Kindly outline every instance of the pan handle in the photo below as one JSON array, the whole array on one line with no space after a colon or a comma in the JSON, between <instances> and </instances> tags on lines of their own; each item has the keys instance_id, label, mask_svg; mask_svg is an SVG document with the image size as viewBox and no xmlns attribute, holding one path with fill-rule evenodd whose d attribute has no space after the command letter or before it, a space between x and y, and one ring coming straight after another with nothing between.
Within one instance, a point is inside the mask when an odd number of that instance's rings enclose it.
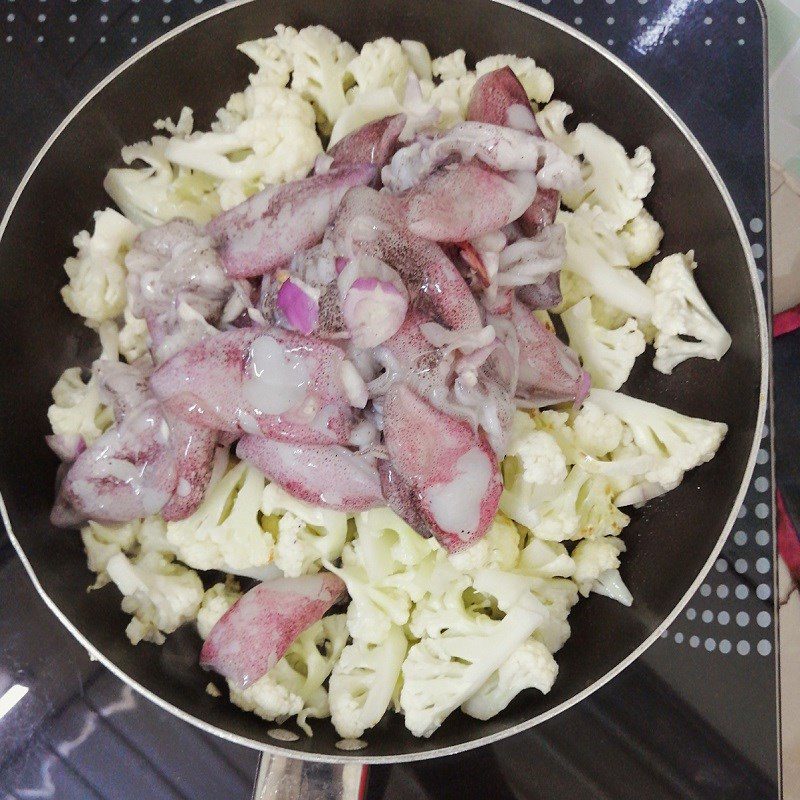
<instances>
[{"instance_id":1,"label":"pan handle","mask_svg":"<svg viewBox=\"0 0 800 800\"><path fill-rule=\"evenodd\" d=\"M320 763L287 758L265 752L261 754L252 800L365 800L368 769L367 764L349 763Z\"/></svg>"}]
</instances>

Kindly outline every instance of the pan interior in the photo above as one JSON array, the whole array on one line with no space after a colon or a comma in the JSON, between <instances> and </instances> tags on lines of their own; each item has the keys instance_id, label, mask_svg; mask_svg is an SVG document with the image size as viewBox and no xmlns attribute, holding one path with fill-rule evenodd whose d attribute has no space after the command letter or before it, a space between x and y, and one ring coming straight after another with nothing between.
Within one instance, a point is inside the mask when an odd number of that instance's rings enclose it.
<instances>
[{"instance_id":1,"label":"pan interior","mask_svg":"<svg viewBox=\"0 0 800 800\"><path fill-rule=\"evenodd\" d=\"M195 663L200 641L187 629L168 638L166 646L130 646L124 634L126 621L113 586L87 595L84 588L92 582L78 535L53 529L48 522L56 463L44 443L50 390L63 368L94 359L96 338L62 304L59 294L73 235L90 223L92 211L108 204L101 185L106 169L118 163L121 145L152 136L151 122L192 106L199 126L206 125L231 93L246 83L250 62L235 50L236 43L268 34L275 24L325 24L356 46L384 35L423 40L435 55L463 47L472 61L503 51L532 56L555 76L557 97L572 104L575 119L594 122L621 141L630 153L640 143L652 148L658 176L647 207L665 228L664 254L695 248L700 288L734 338L724 362L690 361L669 378L651 370L649 356L641 359L628 385L632 394L689 414L727 422L730 434L715 460L690 474L679 488L637 513L624 536L628 549L621 571L636 600L630 609L594 594L575 608L570 617L573 635L558 656L560 675L550 695L525 692L499 716L485 723L455 713L430 740L413 739L395 714L366 736L370 746L353 757L359 760L421 757L507 732L571 700L629 657L673 611L697 578L722 535L744 479L759 419L762 364L758 306L746 255L724 197L700 156L673 120L640 85L600 53L547 20L489 0L416 0L355 3L350 0L255 0L200 20L129 65L78 111L43 156L17 201L0 242L0 313L3 319L0 342L7 363L0 374L0 434L4 443L0 487L16 538L44 591L81 636L138 685L186 715L253 746L276 745L266 733L273 726L205 694L208 677ZM313 736L281 747L322 758L341 758L333 726L319 721Z\"/></svg>"}]
</instances>

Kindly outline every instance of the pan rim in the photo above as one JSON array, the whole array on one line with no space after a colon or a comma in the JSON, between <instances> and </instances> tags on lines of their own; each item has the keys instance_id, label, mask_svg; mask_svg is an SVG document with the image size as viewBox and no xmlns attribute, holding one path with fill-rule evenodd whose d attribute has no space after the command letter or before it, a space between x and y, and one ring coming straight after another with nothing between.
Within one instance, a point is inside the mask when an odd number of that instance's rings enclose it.
<instances>
[{"instance_id":1,"label":"pan rim","mask_svg":"<svg viewBox=\"0 0 800 800\"><path fill-rule=\"evenodd\" d=\"M455 754L493 743L529 729L558 715L585 699L614 678L641 656L661 635L677 617L695 593L716 560L735 523L753 474L762 431L766 417L769 388L770 343L765 302L748 238L740 215L722 178L700 142L672 108L643 78L624 62L592 39L558 19L515 0L487 0L534 17L569 35L607 60L641 88L678 129L697 154L721 195L738 235L748 268L756 304L760 350L759 399L754 438L741 483L727 520L706 562L688 589L660 625L625 658L587 687L564 702L523 722L500 731L459 744L406 755L370 756L362 751L357 754L327 755L298 751L244 737L202 720L172 704L134 680L91 643L65 615L42 587L31 564L14 534L3 497L0 492L0 513L10 540L37 592L57 619L84 648L92 659L100 662L118 678L156 705L180 719L206 732L248 748L284 757L323 763L385 764L426 760ZM230 0L225 4L195 16L156 39L119 65L81 99L48 138L31 163L14 193L0 223L0 240L28 182L51 147L77 115L107 86L128 68L153 50L192 27L227 11L257 0Z\"/></svg>"}]
</instances>

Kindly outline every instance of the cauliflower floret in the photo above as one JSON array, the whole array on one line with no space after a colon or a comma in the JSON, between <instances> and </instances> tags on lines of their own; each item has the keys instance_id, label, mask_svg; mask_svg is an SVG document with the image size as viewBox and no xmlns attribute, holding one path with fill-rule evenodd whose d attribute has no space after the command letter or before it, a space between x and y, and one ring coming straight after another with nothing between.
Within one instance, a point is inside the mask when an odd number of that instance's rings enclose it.
<instances>
[{"instance_id":1,"label":"cauliflower floret","mask_svg":"<svg viewBox=\"0 0 800 800\"><path fill-rule=\"evenodd\" d=\"M215 181L221 207L227 209L239 203L268 184L284 182L305 176L322 148L315 126L315 115L312 106L295 91L269 84L258 84L247 87L242 94L232 96L226 107L229 113L226 129L202 133L198 132L185 137L172 137L164 149L164 156L170 163L206 174Z\"/></svg>"},{"instance_id":2,"label":"cauliflower floret","mask_svg":"<svg viewBox=\"0 0 800 800\"><path fill-rule=\"evenodd\" d=\"M167 523L167 538L179 558L192 568L203 570L216 569L235 574L266 567L272 559L274 539L261 523L261 502L266 480L263 474L245 462L239 462L214 486L209 490L197 510L186 519Z\"/></svg>"},{"instance_id":3,"label":"cauliflower floret","mask_svg":"<svg viewBox=\"0 0 800 800\"><path fill-rule=\"evenodd\" d=\"M693 273L697 265L692 251L686 254L677 254L669 256L655 265L648 284L655 296L652 321L657 330L655 341L656 353L653 364L656 369L669 375L677 365L690 358L697 357L720 360L731 346L731 337L709 307L696 284Z\"/></svg>"},{"instance_id":4,"label":"cauliflower floret","mask_svg":"<svg viewBox=\"0 0 800 800\"><path fill-rule=\"evenodd\" d=\"M264 719L281 723L292 716L297 716L298 724L308 735L313 735L306 719L327 717L330 713L328 694L323 685L341 655L347 641L347 632L343 615L334 615L323 618L300 634L291 645L286 653L268 673L244 689L229 682L230 700L244 710L252 712Z\"/></svg>"},{"instance_id":5,"label":"cauliflower floret","mask_svg":"<svg viewBox=\"0 0 800 800\"><path fill-rule=\"evenodd\" d=\"M333 146L346 135L371 122L400 113L403 109L394 90L390 86L381 88L349 93L349 102L337 119L330 134L329 147Z\"/></svg>"},{"instance_id":6,"label":"cauliflower floret","mask_svg":"<svg viewBox=\"0 0 800 800\"><path fill-rule=\"evenodd\" d=\"M447 55L439 57L433 60L432 65L432 74L442 80L458 79L466 75L467 71L465 63L465 51L462 49L458 49Z\"/></svg>"},{"instance_id":7,"label":"cauliflower floret","mask_svg":"<svg viewBox=\"0 0 800 800\"><path fill-rule=\"evenodd\" d=\"M622 327L610 330L598 324L593 318L591 300L585 298L564 312L561 317L567 332L570 345L580 357L584 367L590 374L593 386L614 390L619 389L627 380L637 357L643 353L646 347L645 337L640 330L635 319L629 318Z\"/></svg>"},{"instance_id":8,"label":"cauliflower floret","mask_svg":"<svg viewBox=\"0 0 800 800\"><path fill-rule=\"evenodd\" d=\"M517 411L514 416L507 457L518 458L521 468L521 478L529 483L550 486L560 484L564 481L567 475L566 459L557 441L550 433L538 429L534 421L529 414Z\"/></svg>"},{"instance_id":9,"label":"cauliflower floret","mask_svg":"<svg viewBox=\"0 0 800 800\"><path fill-rule=\"evenodd\" d=\"M581 594L586 597L592 592L607 596L627 606L632 605L632 596L619 575L620 560L619 555L627 549L621 539L611 536L583 540L573 549L572 557L576 568L573 577Z\"/></svg>"},{"instance_id":10,"label":"cauliflower floret","mask_svg":"<svg viewBox=\"0 0 800 800\"><path fill-rule=\"evenodd\" d=\"M470 547L449 556L451 564L458 570L462 572L469 572L475 569L493 567L500 569L513 569L519 557L520 539L520 534L515 524L501 514L498 514L484 537Z\"/></svg>"},{"instance_id":11,"label":"cauliflower floret","mask_svg":"<svg viewBox=\"0 0 800 800\"><path fill-rule=\"evenodd\" d=\"M335 560L341 555L347 534L347 516L340 512L313 506L294 498L276 484L268 484L264 489L261 499L261 511L268 519L267 526L276 538L274 558L275 563L287 577L294 577L320 571L322 559Z\"/></svg>"},{"instance_id":12,"label":"cauliflower floret","mask_svg":"<svg viewBox=\"0 0 800 800\"><path fill-rule=\"evenodd\" d=\"M95 325L119 316L125 307L126 295L124 257L141 229L112 208L94 213L94 234L82 231L72 240L78 252L76 257L68 258L64 266L70 282L61 291L62 297L68 308Z\"/></svg>"},{"instance_id":13,"label":"cauliflower floret","mask_svg":"<svg viewBox=\"0 0 800 800\"><path fill-rule=\"evenodd\" d=\"M501 712L523 689L534 688L544 694L548 693L552 687L558 674L558 666L555 660L544 644L532 638L517 648L480 689L462 705L462 709L466 714L481 720L487 720Z\"/></svg>"},{"instance_id":14,"label":"cauliflower floret","mask_svg":"<svg viewBox=\"0 0 800 800\"><path fill-rule=\"evenodd\" d=\"M685 472L712 459L727 433L726 424L686 416L667 408L622 394L600 389L591 389L590 400L606 413L616 415L623 424L630 442L621 468L630 470L631 485L644 484L650 497L673 489L680 483ZM615 465L614 460L606 463L612 475ZM595 462L595 467L602 466L602 462ZM617 496L617 503L623 504Z\"/></svg>"},{"instance_id":15,"label":"cauliflower floret","mask_svg":"<svg viewBox=\"0 0 800 800\"><path fill-rule=\"evenodd\" d=\"M81 536L87 557L88 568L97 575L96 581L92 588L100 588L108 583L109 578L106 572L107 564L112 557L120 553L129 553L134 549L137 539L137 521L115 524L104 524L90 520L81 530Z\"/></svg>"},{"instance_id":16,"label":"cauliflower floret","mask_svg":"<svg viewBox=\"0 0 800 800\"><path fill-rule=\"evenodd\" d=\"M420 81L431 81L433 76L432 69L432 61L428 50L425 44L421 42L413 40L401 40L401 48L410 66L414 71Z\"/></svg>"},{"instance_id":17,"label":"cauliflower floret","mask_svg":"<svg viewBox=\"0 0 800 800\"><path fill-rule=\"evenodd\" d=\"M205 591L197 615L196 623L199 635L205 640L221 617L233 606L242 595L239 584L229 578L225 583L220 582Z\"/></svg>"},{"instance_id":18,"label":"cauliflower floret","mask_svg":"<svg viewBox=\"0 0 800 800\"><path fill-rule=\"evenodd\" d=\"M48 419L54 434L62 436L80 436L88 446L92 443L114 422L113 411L101 402L100 393L93 379L83 383L80 368L74 367L64 371L52 390L53 403L48 409Z\"/></svg>"},{"instance_id":19,"label":"cauliflower floret","mask_svg":"<svg viewBox=\"0 0 800 800\"><path fill-rule=\"evenodd\" d=\"M173 632L181 625L196 618L204 594L202 583L196 572L169 560L161 553L149 552L133 560L120 553L111 557L106 566L106 571L123 595L122 610L133 617L125 632L134 646L144 639L160 645L165 641L163 634Z\"/></svg>"},{"instance_id":20,"label":"cauliflower floret","mask_svg":"<svg viewBox=\"0 0 800 800\"><path fill-rule=\"evenodd\" d=\"M629 159L622 145L615 139L591 123L580 123L571 136L578 152L583 156L583 187L575 192L569 193L564 200L572 209L584 202L600 207L606 214L614 230L619 230L638 215L643 209L642 201L649 193L653 185L655 172L650 151L647 147L641 146L636 149L633 158Z\"/></svg>"},{"instance_id":21,"label":"cauliflower floret","mask_svg":"<svg viewBox=\"0 0 800 800\"><path fill-rule=\"evenodd\" d=\"M619 237L628 259L628 265L635 268L648 261L657 253L664 233L660 225L646 210L643 209L619 231Z\"/></svg>"},{"instance_id":22,"label":"cauliflower floret","mask_svg":"<svg viewBox=\"0 0 800 800\"><path fill-rule=\"evenodd\" d=\"M331 718L337 733L344 738L357 738L380 721L392 700L408 646L406 638L400 627L392 626L383 644L375 645L357 640L343 649L340 659L334 665L329 684L329 694Z\"/></svg>"},{"instance_id":23,"label":"cauliflower floret","mask_svg":"<svg viewBox=\"0 0 800 800\"><path fill-rule=\"evenodd\" d=\"M575 570L575 566L565 546L558 542L542 540L532 535L522 551L518 563L519 570L527 575L543 578L566 577L571 577Z\"/></svg>"},{"instance_id":24,"label":"cauliflower floret","mask_svg":"<svg viewBox=\"0 0 800 800\"><path fill-rule=\"evenodd\" d=\"M171 141L170 136L156 135L148 142L141 142L122 148L121 155L128 168L111 168L104 179L104 188L126 217L142 227L156 226L177 217L186 217L201 225L207 222L221 210L214 180L203 173L180 167L173 167L165 152ZM145 162L145 167L130 167L137 161ZM182 132L181 137L189 135Z\"/></svg>"},{"instance_id":25,"label":"cauliflower floret","mask_svg":"<svg viewBox=\"0 0 800 800\"><path fill-rule=\"evenodd\" d=\"M558 145L560 149L570 155L578 156L578 145L573 141L571 133L567 132L565 125L566 117L572 113L572 107L564 101L554 100L548 103L539 112L535 114L536 120L544 136Z\"/></svg>"},{"instance_id":26,"label":"cauliflower floret","mask_svg":"<svg viewBox=\"0 0 800 800\"><path fill-rule=\"evenodd\" d=\"M561 649L568 639L571 631L568 619L571 608L578 602L579 594L576 584L569 578L554 577L550 579L540 578L532 584L531 589L534 595L544 606L547 611L547 616L533 634L533 638L543 643L550 653L554 653Z\"/></svg>"},{"instance_id":27,"label":"cauliflower floret","mask_svg":"<svg viewBox=\"0 0 800 800\"><path fill-rule=\"evenodd\" d=\"M564 269L577 275L584 280L593 293L612 306L635 318L647 320L652 316L654 302L653 291L628 268L629 262L623 245L610 223L610 219L603 209L584 205L572 212L560 211L557 216L557 221L566 227L566 251Z\"/></svg>"},{"instance_id":28,"label":"cauliflower floret","mask_svg":"<svg viewBox=\"0 0 800 800\"><path fill-rule=\"evenodd\" d=\"M476 73L478 77L484 74L506 66L510 67L520 81L529 98L539 103L547 103L552 96L554 89L553 77L544 69L537 66L533 58L504 54L488 56L476 64Z\"/></svg>"},{"instance_id":29,"label":"cauliflower floret","mask_svg":"<svg viewBox=\"0 0 800 800\"><path fill-rule=\"evenodd\" d=\"M292 43L293 61L292 89L314 105L319 110L321 126L329 130L346 105L344 93L349 65L356 56L356 52L350 44L341 40L335 33L322 26L310 26L301 30Z\"/></svg>"},{"instance_id":30,"label":"cauliflower floret","mask_svg":"<svg viewBox=\"0 0 800 800\"><path fill-rule=\"evenodd\" d=\"M387 509L376 509L355 515L358 535L354 541L346 545L342 553L342 567L336 567L328 561L323 562L325 567L339 576L346 584L351 601L347 611L347 626L354 639L372 643L379 643L385 640L393 624L400 626L407 624L413 603L418 601L430 586L430 577L438 552L446 562L444 554L434 540L424 539L392 512Z\"/></svg>"},{"instance_id":31,"label":"cauliflower floret","mask_svg":"<svg viewBox=\"0 0 800 800\"><path fill-rule=\"evenodd\" d=\"M607 414L593 402L587 399L573 421L572 426L575 432L577 445L587 454L594 457L602 457L615 450L620 446L622 438L623 428L621 421L613 414Z\"/></svg>"},{"instance_id":32,"label":"cauliflower floret","mask_svg":"<svg viewBox=\"0 0 800 800\"><path fill-rule=\"evenodd\" d=\"M270 37L245 42L238 45L237 49L253 60L258 67L258 72L250 77L251 83L269 83L283 88L288 84L293 65L293 59L292 54L294 42L299 33L293 28L278 24L275 28L275 34Z\"/></svg>"},{"instance_id":33,"label":"cauliflower floret","mask_svg":"<svg viewBox=\"0 0 800 800\"><path fill-rule=\"evenodd\" d=\"M383 37L364 44L359 55L349 62L347 71L354 79L360 90L368 90L391 87L399 98L404 93L410 65L400 44L390 37Z\"/></svg>"},{"instance_id":34,"label":"cauliflower floret","mask_svg":"<svg viewBox=\"0 0 800 800\"><path fill-rule=\"evenodd\" d=\"M530 636L547 615L541 603L529 593L524 595L502 620L496 621L482 614L474 615L469 633L448 630L438 637L427 636L411 647L402 667L403 684L400 694L400 707L405 716L405 725L414 735L428 737L436 730L450 713L471 698Z\"/></svg>"},{"instance_id":35,"label":"cauliflower floret","mask_svg":"<svg viewBox=\"0 0 800 800\"><path fill-rule=\"evenodd\" d=\"M146 320L136 317L127 306L124 310L124 324L119 331L119 345L120 353L128 363L132 363L147 353L150 346L150 338Z\"/></svg>"},{"instance_id":36,"label":"cauliflower floret","mask_svg":"<svg viewBox=\"0 0 800 800\"><path fill-rule=\"evenodd\" d=\"M461 77L444 80L433 88L430 95L430 102L440 110L440 117L437 124L440 129L445 129L465 120L469 99L477 78L475 72L468 72Z\"/></svg>"},{"instance_id":37,"label":"cauliflower floret","mask_svg":"<svg viewBox=\"0 0 800 800\"><path fill-rule=\"evenodd\" d=\"M591 475L578 466L573 466L563 484L556 486L541 486L529 483L517 476L510 479L504 462L505 487L500 502L500 509L518 523L527 526L537 537L552 541L576 540L594 535L603 535L619 532L630 520L614 506L612 486L606 477L598 475Z\"/></svg>"}]
</instances>

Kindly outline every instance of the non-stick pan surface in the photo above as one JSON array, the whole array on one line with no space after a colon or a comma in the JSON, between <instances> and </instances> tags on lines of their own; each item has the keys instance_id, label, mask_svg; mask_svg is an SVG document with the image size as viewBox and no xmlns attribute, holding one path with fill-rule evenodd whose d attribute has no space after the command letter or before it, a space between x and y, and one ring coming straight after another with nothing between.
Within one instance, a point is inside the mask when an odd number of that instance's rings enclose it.
<instances>
[{"instance_id":1,"label":"non-stick pan surface","mask_svg":"<svg viewBox=\"0 0 800 800\"><path fill-rule=\"evenodd\" d=\"M220 8L169 34L115 72L76 109L40 154L11 205L0 240L0 351L4 356L0 379L0 485L13 540L44 597L72 632L119 675L180 717L244 744L318 759L401 760L439 755L502 737L554 714L617 673L652 641L690 595L726 537L752 470L755 440L763 422L767 380L767 342L764 309L742 226L724 187L699 146L660 99L618 61L560 23L525 8L486 0L256 0ZM246 83L250 62L234 49L238 42L267 35L278 22L292 25L325 24L356 45L384 35L423 40L435 55L463 46L472 60L503 51L532 56L555 76L557 96L575 107L575 119L595 122L632 150L643 142L652 149L658 177L647 206L666 230L662 253L696 249L699 286L732 335L734 345L721 363L691 360L669 378L654 371L642 357L628 384L631 393L687 413L727 422L730 432L716 459L689 474L680 487L637 513L624 535L628 549L621 572L636 599L631 609L594 594L575 608L570 617L573 635L558 656L561 671L551 694L523 693L498 717L483 723L456 712L431 739L415 739L405 730L400 716L390 715L366 736L368 747L350 756L335 747L337 736L328 722L317 722L314 737L281 744L268 736L269 724L205 693L208 677L197 665L199 639L189 630L178 631L163 647L129 644L116 588L86 593L91 580L78 534L52 528L48 521L57 462L45 445L50 389L63 369L77 363L88 366L96 355L96 337L60 302L64 259L72 252L71 237L90 224L92 211L108 204L101 185L106 169L119 163L122 145L152 136L152 121L192 106L199 126L207 125L228 96Z\"/></svg>"}]
</instances>

